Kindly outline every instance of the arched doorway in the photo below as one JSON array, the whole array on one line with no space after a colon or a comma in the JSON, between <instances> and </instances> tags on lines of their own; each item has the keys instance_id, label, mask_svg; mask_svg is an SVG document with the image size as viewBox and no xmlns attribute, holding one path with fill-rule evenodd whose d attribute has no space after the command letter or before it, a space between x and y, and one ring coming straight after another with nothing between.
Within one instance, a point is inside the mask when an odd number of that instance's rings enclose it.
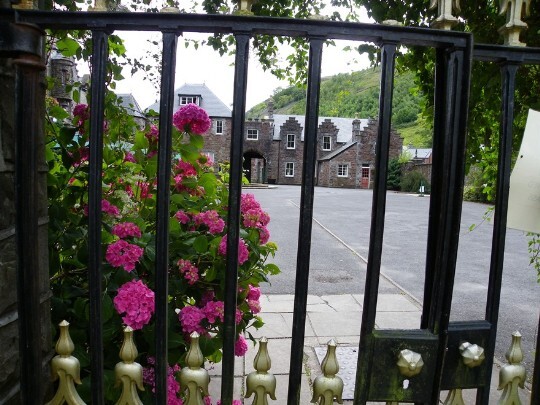
<instances>
[{"instance_id":1,"label":"arched doorway","mask_svg":"<svg viewBox=\"0 0 540 405\"><path fill-rule=\"evenodd\" d=\"M256 151L246 151L243 156L243 168L244 174L250 183L267 183L266 162L266 158L260 153Z\"/></svg>"}]
</instances>

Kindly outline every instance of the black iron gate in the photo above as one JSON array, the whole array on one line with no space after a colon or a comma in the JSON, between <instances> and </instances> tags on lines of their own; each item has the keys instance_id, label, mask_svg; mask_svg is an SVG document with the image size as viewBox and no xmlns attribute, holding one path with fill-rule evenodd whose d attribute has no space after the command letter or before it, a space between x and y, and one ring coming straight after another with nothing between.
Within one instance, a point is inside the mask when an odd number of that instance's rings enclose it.
<instances>
[{"instance_id":1,"label":"black iron gate","mask_svg":"<svg viewBox=\"0 0 540 405\"><path fill-rule=\"evenodd\" d=\"M118 13L62 13L1 9L1 57L16 58L18 83L17 126L17 231L21 374L21 397L24 404L41 403L43 394L34 373L42 367L39 343L39 301L35 271L37 258L35 180L35 125L41 118L34 113L37 80L42 64L43 29L68 29L91 30L93 41L91 89L89 204L89 269L91 334L92 404L104 403L101 289L101 171L107 37L113 30L162 32L163 38L158 167L158 214L156 238L156 404L167 403L167 335L169 174L171 170L171 125L177 38L184 32L226 33L234 35L236 50L232 128L226 295L225 300L225 336L223 354L222 403L231 404L233 393L236 284L237 275L244 124L250 39L257 34L303 37L310 43L302 185L292 343L288 397L287 404L299 403L310 259L321 61L324 41L334 39L371 42L381 47L381 72L379 118L369 255L355 396L355 403L363 404L367 401L396 401L437 404L440 389L479 388L477 403L487 404L496 331L503 262L510 169L514 79L519 63L540 63L540 50L490 46L473 46L472 34L395 26L358 24L311 20L299 20L213 15ZM425 47L436 51L433 167L422 325L416 330L375 330L375 320L383 240L395 57L399 46ZM488 302L485 320L454 323L449 321L458 242L464 174L469 82L473 58L500 63L503 76L503 97L498 186ZM421 355L424 365L423 372L415 376L408 389L401 389L404 376L395 365L397 355L406 350ZM471 371L465 371L458 350L462 342L470 342L486 348L486 362Z\"/></svg>"}]
</instances>

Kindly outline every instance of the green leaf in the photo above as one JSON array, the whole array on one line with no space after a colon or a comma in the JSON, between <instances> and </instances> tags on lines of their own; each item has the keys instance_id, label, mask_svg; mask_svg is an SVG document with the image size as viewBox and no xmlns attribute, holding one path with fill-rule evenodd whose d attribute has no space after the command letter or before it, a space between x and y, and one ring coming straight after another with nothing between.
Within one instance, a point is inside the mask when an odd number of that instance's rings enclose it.
<instances>
[{"instance_id":1,"label":"green leaf","mask_svg":"<svg viewBox=\"0 0 540 405\"><path fill-rule=\"evenodd\" d=\"M57 41L56 44L59 52L61 52L64 56L68 57L75 56L80 48L80 44L78 42L71 38L66 37Z\"/></svg>"},{"instance_id":2,"label":"green leaf","mask_svg":"<svg viewBox=\"0 0 540 405\"><path fill-rule=\"evenodd\" d=\"M110 296L106 293L104 295L103 293L102 304L102 322L106 322L110 320L112 317L114 313L114 309L113 302Z\"/></svg>"},{"instance_id":3,"label":"green leaf","mask_svg":"<svg viewBox=\"0 0 540 405\"><path fill-rule=\"evenodd\" d=\"M208 249L208 242L207 238L203 235L199 235L195 240L193 244L193 246L197 253L205 253Z\"/></svg>"},{"instance_id":4,"label":"green leaf","mask_svg":"<svg viewBox=\"0 0 540 405\"><path fill-rule=\"evenodd\" d=\"M280 273L281 271L278 266L272 263L269 263L264 266L265 271L266 271L272 275L276 275Z\"/></svg>"}]
</instances>

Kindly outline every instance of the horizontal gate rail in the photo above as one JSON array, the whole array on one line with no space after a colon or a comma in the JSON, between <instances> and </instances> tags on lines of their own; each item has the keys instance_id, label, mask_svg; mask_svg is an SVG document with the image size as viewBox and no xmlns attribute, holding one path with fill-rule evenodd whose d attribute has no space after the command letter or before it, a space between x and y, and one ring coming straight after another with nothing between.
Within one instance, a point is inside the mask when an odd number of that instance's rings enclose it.
<instances>
[{"instance_id":1,"label":"horizontal gate rail","mask_svg":"<svg viewBox=\"0 0 540 405\"><path fill-rule=\"evenodd\" d=\"M127 13L115 12L105 13L25 11L14 11L17 22L36 24L44 28L63 30L76 29L91 29L133 31L168 31L210 33L224 33L247 32L252 35L263 34L294 37L323 36L329 39L350 40L358 40L377 43L392 41L405 45L417 45L429 47L443 47L454 46L460 48L467 47L467 34L458 32L412 27L398 27L387 25L377 25L365 23L350 23L329 21L293 19L270 17L248 17L225 15L177 14L173 13ZM2 11L1 16L7 13Z\"/></svg>"}]
</instances>

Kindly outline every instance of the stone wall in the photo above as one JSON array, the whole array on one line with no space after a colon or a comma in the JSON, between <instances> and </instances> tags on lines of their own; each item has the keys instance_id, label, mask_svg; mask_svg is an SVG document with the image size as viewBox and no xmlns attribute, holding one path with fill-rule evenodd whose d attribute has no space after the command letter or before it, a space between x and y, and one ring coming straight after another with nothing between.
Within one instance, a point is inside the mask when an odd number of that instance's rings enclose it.
<instances>
[{"instance_id":1,"label":"stone wall","mask_svg":"<svg viewBox=\"0 0 540 405\"><path fill-rule=\"evenodd\" d=\"M15 188L14 169L15 157L14 134L14 110L15 102L14 69L9 60L0 59L0 93L2 97L0 103L0 341L3 345L0 353L0 404L19 404L19 357L16 261L15 236ZM38 154L39 158L38 195L38 213L39 219L38 242L39 265L35 276L40 278L41 308L40 320L42 333L41 342L43 361L43 370L36 370L36 378L42 378L45 393L50 384L49 362L53 353L50 324L50 301L48 275L47 238L47 210L46 187L47 169L44 158L44 146L43 127L41 126L37 134L30 134L39 138ZM44 82L38 90L38 99L44 100ZM35 114L44 117L44 106ZM43 399L37 398L35 403L43 403Z\"/></svg>"},{"instance_id":2,"label":"stone wall","mask_svg":"<svg viewBox=\"0 0 540 405\"><path fill-rule=\"evenodd\" d=\"M289 118L280 128L275 128L281 141L276 143L279 152L277 152L279 165L278 170L278 184L292 184L296 185L301 184L302 175L303 155L304 142L301 138L302 130L303 128L297 120L293 118ZM287 149L287 135L291 134L295 136L295 149ZM294 163L294 176L286 176L285 173L287 163Z\"/></svg>"},{"instance_id":3,"label":"stone wall","mask_svg":"<svg viewBox=\"0 0 540 405\"><path fill-rule=\"evenodd\" d=\"M356 163L356 151L355 144L338 155L334 159L319 162L320 166L320 173L317 185L325 187L354 188L357 188L356 177L357 168ZM338 176L338 167L341 165L346 165L348 169L347 177L342 177Z\"/></svg>"}]
</instances>

